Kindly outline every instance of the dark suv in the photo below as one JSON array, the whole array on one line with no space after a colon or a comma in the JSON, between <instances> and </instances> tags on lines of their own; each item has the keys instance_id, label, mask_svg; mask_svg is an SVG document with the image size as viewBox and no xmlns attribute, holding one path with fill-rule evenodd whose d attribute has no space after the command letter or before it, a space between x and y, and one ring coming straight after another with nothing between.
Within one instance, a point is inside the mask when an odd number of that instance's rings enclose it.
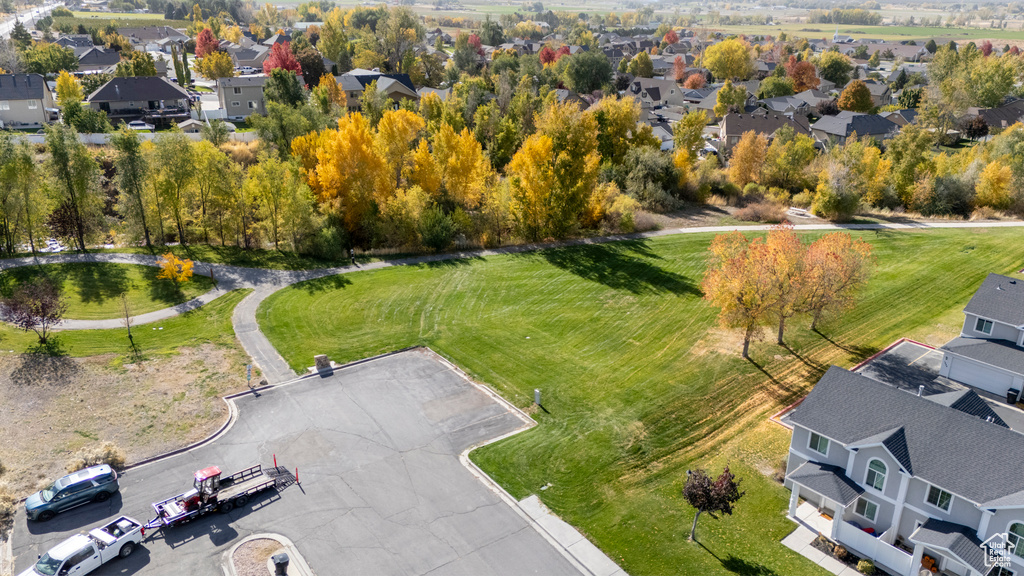
<instances>
[{"instance_id":1,"label":"dark suv","mask_svg":"<svg viewBox=\"0 0 1024 576\"><path fill-rule=\"evenodd\" d=\"M84 469L60 478L48 487L28 497L25 504L28 520L48 521L58 513L91 502L103 502L119 490L116 472L107 464Z\"/></svg>"}]
</instances>

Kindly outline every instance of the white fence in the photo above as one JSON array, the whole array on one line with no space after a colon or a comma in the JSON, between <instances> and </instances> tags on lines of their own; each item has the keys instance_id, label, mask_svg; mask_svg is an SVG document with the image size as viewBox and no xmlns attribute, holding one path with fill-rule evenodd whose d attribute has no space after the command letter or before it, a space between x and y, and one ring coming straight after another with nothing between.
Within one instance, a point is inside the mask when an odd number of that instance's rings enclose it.
<instances>
[{"instance_id":1,"label":"white fence","mask_svg":"<svg viewBox=\"0 0 1024 576\"><path fill-rule=\"evenodd\" d=\"M842 545L859 555L872 559L875 563L883 566L899 574L910 574L913 557L910 554L885 542L879 538L865 532L849 523L836 518L838 525L837 539Z\"/></svg>"},{"instance_id":2,"label":"white fence","mask_svg":"<svg viewBox=\"0 0 1024 576\"><path fill-rule=\"evenodd\" d=\"M89 145L107 145L113 133L80 133L79 138L82 143ZM237 132L229 134L229 140L235 141L248 142L254 141L258 138L257 133L253 131L246 132ZM43 144L45 141L45 134L21 134L14 137L23 139L28 142L34 144ZM159 137L161 133L139 132L140 139L146 141ZM186 133L185 135L194 141L198 141L202 139L201 134Z\"/></svg>"}]
</instances>

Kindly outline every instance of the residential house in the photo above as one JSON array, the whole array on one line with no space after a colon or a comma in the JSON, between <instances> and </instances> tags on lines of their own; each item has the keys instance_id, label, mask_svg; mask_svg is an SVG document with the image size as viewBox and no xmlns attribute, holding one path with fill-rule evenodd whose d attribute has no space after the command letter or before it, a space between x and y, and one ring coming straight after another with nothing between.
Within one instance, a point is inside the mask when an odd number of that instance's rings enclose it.
<instances>
[{"instance_id":1,"label":"residential house","mask_svg":"<svg viewBox=\"0 0 1024 576\"><path fill-rule=\"evenodd\" d=\"M782 114L791 116L797 114L804 116L810 115L814 110L807 101L793 96L780 96L782 97L769 98L760 100L757 102L771 113Z\"/></svg>"},{"instance_id":2,"label":"residential house","mask_svg":"<svg viewBox=\"0 0 1024 576\"><path fill-rule=\"evenodd\" d=\"M100 47L93 47L78 56L79 63L78 72L103 72L116 66L120 61L120 56L119 52L109 49Z\"/></svg>"},{"instance_id":3,"label":"residential house","mask_svg":"<svg viewBox=\"0 0 1024 576\"><path fill-rule=\"evenodd\" d=\"M130 40L134 48L145 51L151 51L160 50L159 42L163 40L168 40L180 45L188 41L189 37L175 29L168 26L147 26L145 27L133 27L119 28L118 33Z\"/></svg>"},{"instance_id":4,"label":"residential house","mask_svg":"<svg viewBox=\"0 0 1024 576\"><path fill-rule=\"evenodd\" d=\"M889 84L870 79L863 80L863 81L871 94L872 103L877 107L885 106L891 104L892 96L891 89Z\"/></svg>"},{"instance_id":5,"label":"residential house","mask_svg":"<svg viewBox=\"0 0 1024 576\"><path fill-rule=\"evenodd\" d=\"M142 118L157 124L162 124L184 120L190 116L190 97L187 91L163 77L115 77L88 96L86 102L92 109L106 112L111 119L127 122Z\"/></svg>"},{"instance_id":6,"label":"residential house","mask_svg":"<svg viewBox=\"0 0 1024 576\"><path fill-rule=\"evenodd\" d=\"M1012 396L1014 401L1018 399L1024 384L1024 280L992 273L988 275L964 309L965 317L960 336L942 346L943 357L939 375L1001 396Z\"/></svg>"},{"instance_id":7,"label":"residential house","mask_svg":"<svg viewBox=\"0 0 1024 576\"><path fill-rule=\"evenodd\" d=\"M826 537L892 574L904 576L932 573L965 576L1024 574L1024 475L1020 474L1024 453L1024 435L1012 430L977 393L967 389L932 395L915 394L832 365L800 405L784 418L793 428L784 484L791 489L789 516L795 519L799 507L813 506L824 515L818 529ZM1011 569L991 572L982 543L1005 538L1016 548L1007 557Z\"/></svg>"},{"instance_id":8,"label":"residential house","mask_svg":"<svg viewBox=\"0 0 1024 576\"><path fill-rule=\"evenodd\" d=\"M583 110L590 106L590 102L589 102L575 91L566 89L558 89L554 90L556 98L559 103L571 103L577 105L582 110Z\"/></svg>"},{"instance_id":9,"label":"residential house","mask_svg":"<svg viewBox=\"0 0 1024 576\"><path fill-rule=\"evenodd\" d=\"M804 101L812 108L816 108L820 102L828 100L834 100L834 98L826 93L816 89L810 89L797 93L793 97Z\"/></svg>"},{"instance_id":10,"label":"residential house","mask_svg":"<svg viewBox=\"0 0 1024 576\"><path fill-rule=\"evenodd\" d=\"M58 119L53 96L43 76L39 74L0 74L0 124L4 128L36 128Z\"/></svg>"},{"instance_id":11,"label":"residential house","mask_svg":"<svg viewBox=\"0 0 1024 576\"><path fill-rule=\"evenodd\" d=\"M247 76L233 77L217 79L217 90L220 107L224 110L228 119L235 120L242 120L253 114L266 115L266 109L263 90L268 77L260 75L251 75Z\"/></svg>"},{"instance_id":12,"label":"residential house","mask_svg":"<svg viewBox=\"0 0 1024 576\"><path fill-rule=\"evenodd\" d=\"M900 127L895 123L878 115L842 111L836 116L824 116L811 126L812 133L816 139L823 142L830 141L840 144L844 144L847 138L854 134L860 137L873 137L881 141L894 137Z\"/></svg>"},{"instance_id":13,"label":"residential house","mask_svg":"<svg viewBox=\"0 0 1024 576\"><path fill-rule=\"evenodd\" d=\"M236 68L249 67L258 70L262 70L264 62L269 54L269 48L262 46L254 46L251 48L241 48L231 53L231 57Z\"/></svg>"},{"instance_id":14,"label":"residential house","mask_svg":"<svg viewBox=\"0 0 1024 576\"><path fill-rule=\"evenodd\" d=\"M696 106L697 109L704 110L710 119L715 119L714 109L717 104L717 95L722 86L714 87L712 92L708 93ZM757 108L756 103L756 96L748 89L743 110L744 114L752 112Z\"/></svg>"},{"instance_id":15,"label":"residential house","mask_svg":"<svg viewBox=\"0 0 1024 576\"><path fill-rule=\"evenodd\" d=\"M684 97L686 90L680 87L674 80L651 78L635 78L627 91L640 101L642 108L654 108L667 105L682 106L688 103Z\"/></svg>"},{"instance_id":16,"label":"residential house","mask_svg":"<svg viewBox=\"0 0 1024 576\"><path fill-rule=\"evenodd\" d=\"M418 101L419 96L408 74L383 74L377 71L361 69L354 69L335 78L345 92L347 99L347 106L350 111L357 111L361 109L360 99L366 87L376 80L377 90L384 93L392 100L397 103L401 100L406 99Z\"/></svg>"},{"instance_id":17,"label":"residential house","mask_svg":"<svg viewBox=\"0 0 1024 576\"><path fill-rule=\"evenodd\" d=\"M967 116L979 116L983 118L988 126L995 131L999 131L1024 120L1024 100L1016 100L995 108L982 109L973 107L968 109Z\"/></svg>"},{"instance_id":18,"label":"residential house","mask_svg":"<svg viewBox=\"0 0 1024 576\"><path fill-rule=\"evenodd\" d=\"M771 138L777 130L785 126L792 127L797 134L809 135L810 129L806 117L797 116L793 117L779 114L772 114L758 115L729 113L721 120L719 133L722 144L722 152L727 155L746 132L752 131L758 134L764 134Z\"/></svg>"},{"instance_id":19,"label":"residential house","mask_svg":"<svg viewBox=\"0 0 1024 576\"><path fill-rule=\"evenodd\" d=\"M918 109L904 109L887 112L883 112L878 115L896 124L901 128L906 125L911 124L915 121L918 115Z\"/></svg>"},{"instance_id":20,"label":"residential house","mask_svg":"<svg viewBox=\"0 0 1024 576\"><path fill-rule=\"evenodd\" d=\"M282 34L275 34L260 43L267 47L271 47L276 44L283 43L291 43L291 36L287 32Z\"/></svg>"},{"instance_id":21,"label":"residential house","mask_svg":"<svg viewBox=\"0 0 1024 576\"><path fill-rule=\"evenodd\" d=\"M71 34L67 35L63 35L53 42L63 47L72 49L77 58L83 53L94 47L94 44L91 35L87 34Z\"/></svg>"}]
</instances>

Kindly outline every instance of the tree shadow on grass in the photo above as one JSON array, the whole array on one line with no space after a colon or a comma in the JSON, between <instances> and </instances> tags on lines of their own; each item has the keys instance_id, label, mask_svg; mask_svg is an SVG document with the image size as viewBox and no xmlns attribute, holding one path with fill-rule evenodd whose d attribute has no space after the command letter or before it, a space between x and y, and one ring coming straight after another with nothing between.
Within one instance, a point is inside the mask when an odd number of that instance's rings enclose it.
<instances>
[{"instance_id":1,"label":"tree shadow on grass","mask_svg":"<svg viewBox=\"0 0 1024 576\"><path fill-rule=\"evenodd\" d=\"M697 544L715 559L718 560L725 569L733 573L743 576L778 576L775 571L761 564L737 557L731 554L725 559L719 557L702 543L698 541Z\"/></svg>"},{"instance_id":2,"label":"tree shadow on grass","mask_svg":"<svg viewBox=\"0 0 1024 576\"><path fill-rule=\"evenodd\" d=\"M811 331L835 347L840 349L848 353L856 359L864 359L878 352L880 348L869 346L862 346L843 344L837 342L816 328Z\"/></svg>"},{"instance_id":3,"label":"tree shadow on grass","mask_svg":"<svg viewBox=\"0 0 1024 576\"><path fill-rule=\"evenodd\" d=\"M310 295L331 290L343 289L353 282L343 274L336 274L330 276L304 281L294 285L303 290Z\"/></svg>"},{"instance_id":4,"label":"tree shadow on grass","mask_svg":"<svg viewBox=\"0 0 1024 576\"><path fill-rule=\"evenodd\" d=\"M639 295L650 294L703 295L698 286L688 277L666 270L653 261L663 259L650 249L646 240L628 240L616 242L568 247L541 251L539 255L551 264L584 279L599 283L616 290L623 290Z\"/></svg>"},{"instance_id":5,"label":"tree shadow on grass","mask_svg":"<svg viewBox=\"0 0 1024 576\"><path fill-rule=\"evenodd\" d=\"M78 300L87 304L102 304L110 299L116 298L132 286L127 274L128 270L125 265L105 263L87 263L89 264L73 265L64 268L66 277L74 281L77 287Z\"/></svg>"},{"instance_id":6,"label":"tree shadow on grass","mask_svg":"<svg viewBox=\"0 0 1024 576\"><path fill-rule=\"evenodd\" d=\"M423 266L433 269L450 269L464 267L474 263L484 261L484 258L478 255L467 255L462 257L452 258L446 258L440 257L436 259L430 259L422 263Z\"/></svg>"},{"instance_id":7,"label":"tree shadow on grass","mask_svg":"<svg viewBox=\"0 0 1024 576\"><path fill-rule=\"evenodd\" d=\"M73 359L67 356L58 339L51 337L46 344L40 344L29 349L28 353L21 355L20 360L11 373L10 378L13 384L20 386L45 385L70 382L80 370L78 363Z\"/></svg>"}]
</instances>

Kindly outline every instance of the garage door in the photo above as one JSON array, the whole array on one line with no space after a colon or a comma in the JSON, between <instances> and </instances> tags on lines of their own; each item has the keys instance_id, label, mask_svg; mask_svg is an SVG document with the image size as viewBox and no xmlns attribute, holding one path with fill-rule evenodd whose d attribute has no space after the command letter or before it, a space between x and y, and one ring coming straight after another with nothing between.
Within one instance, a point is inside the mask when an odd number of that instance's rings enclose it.
<instances>
[{"instance_id":1,"label":"garage door","mask_svg":"<svg viewBox=\"0 0 1024 576\"><path fill-rule=\"evenodd\" d=\"M1007 390L1011 387L1013 379L1011 374L961 358L951 357L951 362L949 374L950 379L965 383L1000 396L1005 395Z\"/></svg>"}]
</instances>

